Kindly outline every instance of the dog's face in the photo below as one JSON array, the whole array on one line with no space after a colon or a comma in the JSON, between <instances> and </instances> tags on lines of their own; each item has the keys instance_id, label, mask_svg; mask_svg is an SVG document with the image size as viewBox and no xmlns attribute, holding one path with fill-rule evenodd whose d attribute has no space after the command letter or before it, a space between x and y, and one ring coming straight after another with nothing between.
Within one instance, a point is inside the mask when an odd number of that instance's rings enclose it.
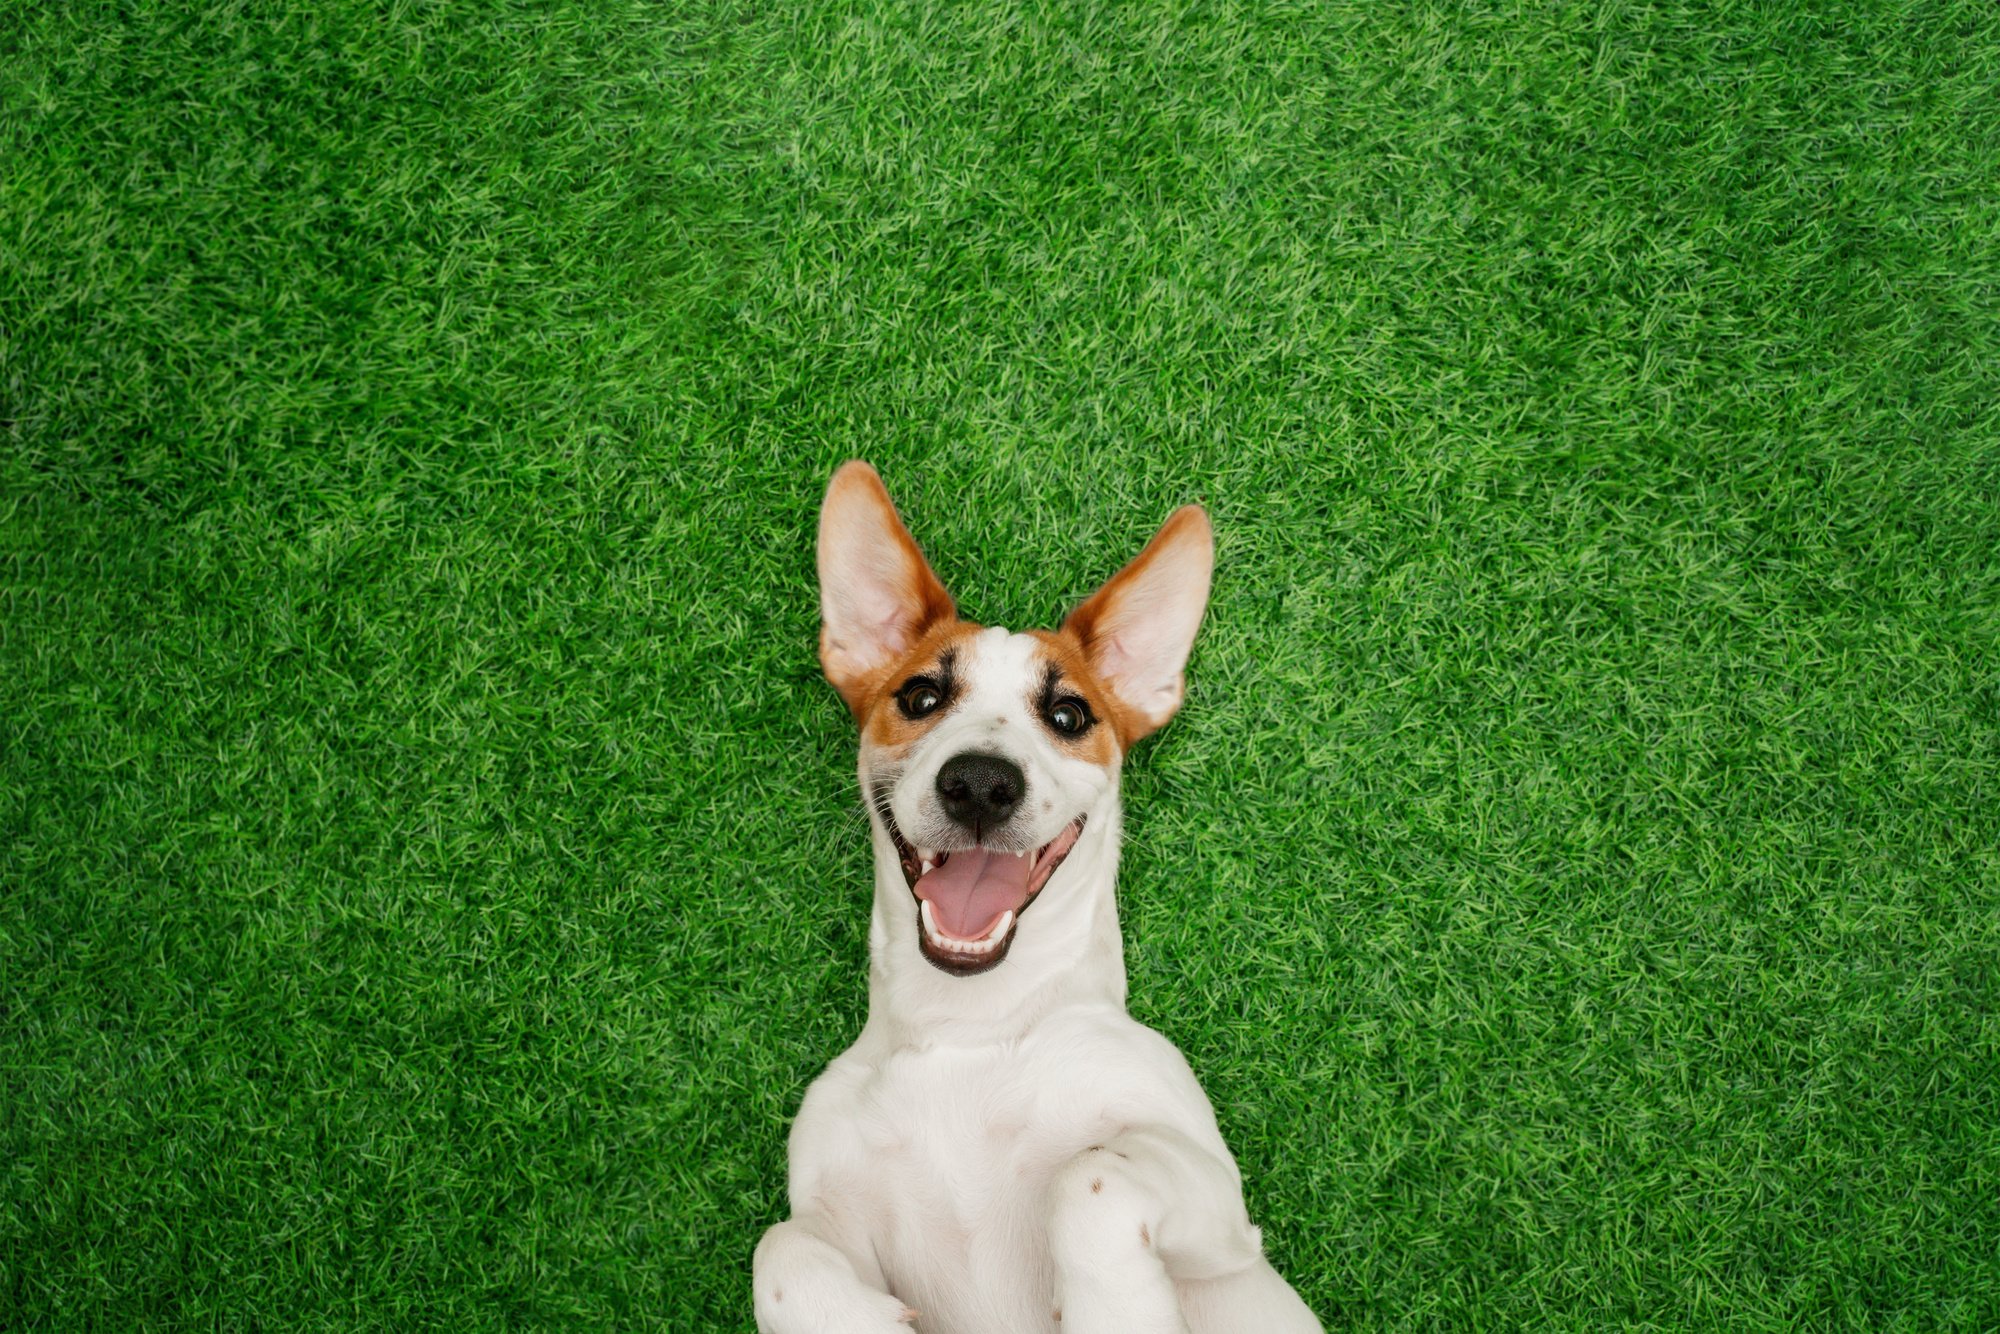
<instances>
[{"instance_id":1,"label":"dog's face","mask_svg":"<svg viewBox=\"0 0 2000 1334\"><path fill-rule=\"evenodd\" d=\"M865 463L851 462L835 473L822 509L818 555L823 621L820 652L825 673L853 711L861 728L861 775L868 807L896 850L918 922L917 946L929 962L956 976L985 972L1005 959L1029 905L1042 893L1061 891L1059 872L1096 806L1112 789L1124 751L1173 716L1183 694L1182 671L1206 602L1212 566L1212 539L1206 515L1193 505L1176 512L1138 557L1068 616L1058 630L1014 633L964 622L897 515L879 478Z\"/></svg>"}]
</instances>

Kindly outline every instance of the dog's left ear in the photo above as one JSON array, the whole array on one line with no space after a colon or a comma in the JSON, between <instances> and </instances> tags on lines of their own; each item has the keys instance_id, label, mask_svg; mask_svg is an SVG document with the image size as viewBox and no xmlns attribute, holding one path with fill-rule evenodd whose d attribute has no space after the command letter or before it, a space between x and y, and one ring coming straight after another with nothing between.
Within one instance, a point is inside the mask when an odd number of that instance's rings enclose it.
<instances>
[{"instance_id":1,"label":"dog's left ear","mask_svg":"<svg viewBox=\"0 0 2000 1334\"><path fill-rule=\"evenodd\" d=\"M877 472L864 461L851 460L838 469L829 483L820 515L817 557L822 609L821 661L826 676L857 716L880 677L908 653L931 626L955 617L955 605L899 517Z\"/></svg>"},{"instance_id":2,"label":"dog's left ear","mask_svg":"<svg viewBox=\"0 0 2000 1334\"><path fill-rule=\"evenodd\" d=\"M1213 535L1207 515L1199 505L1188 505L1174 512L1141 553L1066 618L1062 629L1077 638L1099 680L1116 699L1120 740L1126 748L1166 723L1177 711L1184 693L1183 671L1209 595L1213 563Z\"/></svg>"}]
</instances>

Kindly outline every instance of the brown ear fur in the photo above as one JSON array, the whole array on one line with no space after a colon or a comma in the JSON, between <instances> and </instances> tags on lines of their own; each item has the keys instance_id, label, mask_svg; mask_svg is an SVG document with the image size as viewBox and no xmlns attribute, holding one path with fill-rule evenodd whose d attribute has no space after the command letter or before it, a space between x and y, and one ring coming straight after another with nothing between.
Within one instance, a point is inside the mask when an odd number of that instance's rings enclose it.
<instances>
[{"instance_id":1,"label":"brown ear fur","mask_svg":"<svg viewBox=\"0 0 2000 1334\"><path fill-rule=\"evenodd\" d=\"M1118 705L1114 715L1122 743L1127 748L1165 723L1178 708L1183 688L1181 670L1205 605L1213 561L1213 531L1203 508L1188 504L1175 512L1136 557L1065 618L1061 632L1073 637Z\"/></svg>"},{"instance_id":2,"label":"brown ear fur","mask_svg":"<svg viewBox=\"0 0 2000 1334\"><path fill-rule=\"evenodd\" d=\"M817 556L823 620L819 654L825 675L858 717L883 676L934 626L955 618L955 605L901 520L877 472L862 460L849 460L831 478L821 510Z\"/></svg>"}]
</instances>

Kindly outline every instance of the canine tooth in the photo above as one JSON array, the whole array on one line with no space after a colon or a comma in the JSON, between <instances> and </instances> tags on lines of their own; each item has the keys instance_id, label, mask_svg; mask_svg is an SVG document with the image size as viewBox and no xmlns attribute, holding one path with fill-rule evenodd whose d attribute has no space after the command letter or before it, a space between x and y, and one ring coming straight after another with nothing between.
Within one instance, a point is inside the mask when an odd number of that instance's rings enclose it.
<instances>
[{"instance_id":1,"label":"canine tooth","mask_svg":"<svg viewBox=\"0 0 2000 1334\"><path fill-rule=\"evenodd\" d=\"M930 873L934 868L933 862L928 859L923 859L921 863L920 875Z\"/></svg>"},{"instance_id":2,"label":"canine tooth","mask_svg":"<svg viewBox=\"0 0 2000 1334\"><path fill-rule=\"evenodd\" d=\"M989 948L996 946L1014 922L1015 912L1011 909L1004 912L992 928L983 939Z\"/></svg>"},{"instance_id":3,"label":"canine tooth","mask_svg":"<svg viewBox=\"0 0 2000 1334\"><path fill-rule=\"evenodd\" d=\"M925 933L933 939L938 939L939 933L934 918L930 901L925 899L921 904L920 914Z\"/></svg>"}]
</instances>

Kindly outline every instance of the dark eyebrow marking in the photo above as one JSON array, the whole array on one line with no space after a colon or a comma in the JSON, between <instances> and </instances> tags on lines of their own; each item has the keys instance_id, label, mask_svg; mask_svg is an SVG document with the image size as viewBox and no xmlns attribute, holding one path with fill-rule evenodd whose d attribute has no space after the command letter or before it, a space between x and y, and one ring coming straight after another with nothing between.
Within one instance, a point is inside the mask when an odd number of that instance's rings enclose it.
<instances>
[{"instance_id":1,"label":"dark eyebrow marking","mask_svg":"<svg viewBox=\"0 0 2000 1334\"><path fill-rule=\"evenodd\" d=\"M1051 708L1056 690L1063 678L1059 664L1051 663L1047 667L1043 681L1040 700L1040 710L1045 716Z\"/></svg>"},{"instance_id":2,"label":"dark eyebrow marking","mask_svg":"<svg viewBox=\"0 0 2000 1334\"><path fill-rule=\"evenodd\" d=\"M934 689L940 697L940 704L926 718L942 713L956 702L956 685L955 668L957 652L954 648L943 651L933 668L919 671L907 678L891 694L902 708L906 696L920 685Z\"/></svg>"}]
</instances>

